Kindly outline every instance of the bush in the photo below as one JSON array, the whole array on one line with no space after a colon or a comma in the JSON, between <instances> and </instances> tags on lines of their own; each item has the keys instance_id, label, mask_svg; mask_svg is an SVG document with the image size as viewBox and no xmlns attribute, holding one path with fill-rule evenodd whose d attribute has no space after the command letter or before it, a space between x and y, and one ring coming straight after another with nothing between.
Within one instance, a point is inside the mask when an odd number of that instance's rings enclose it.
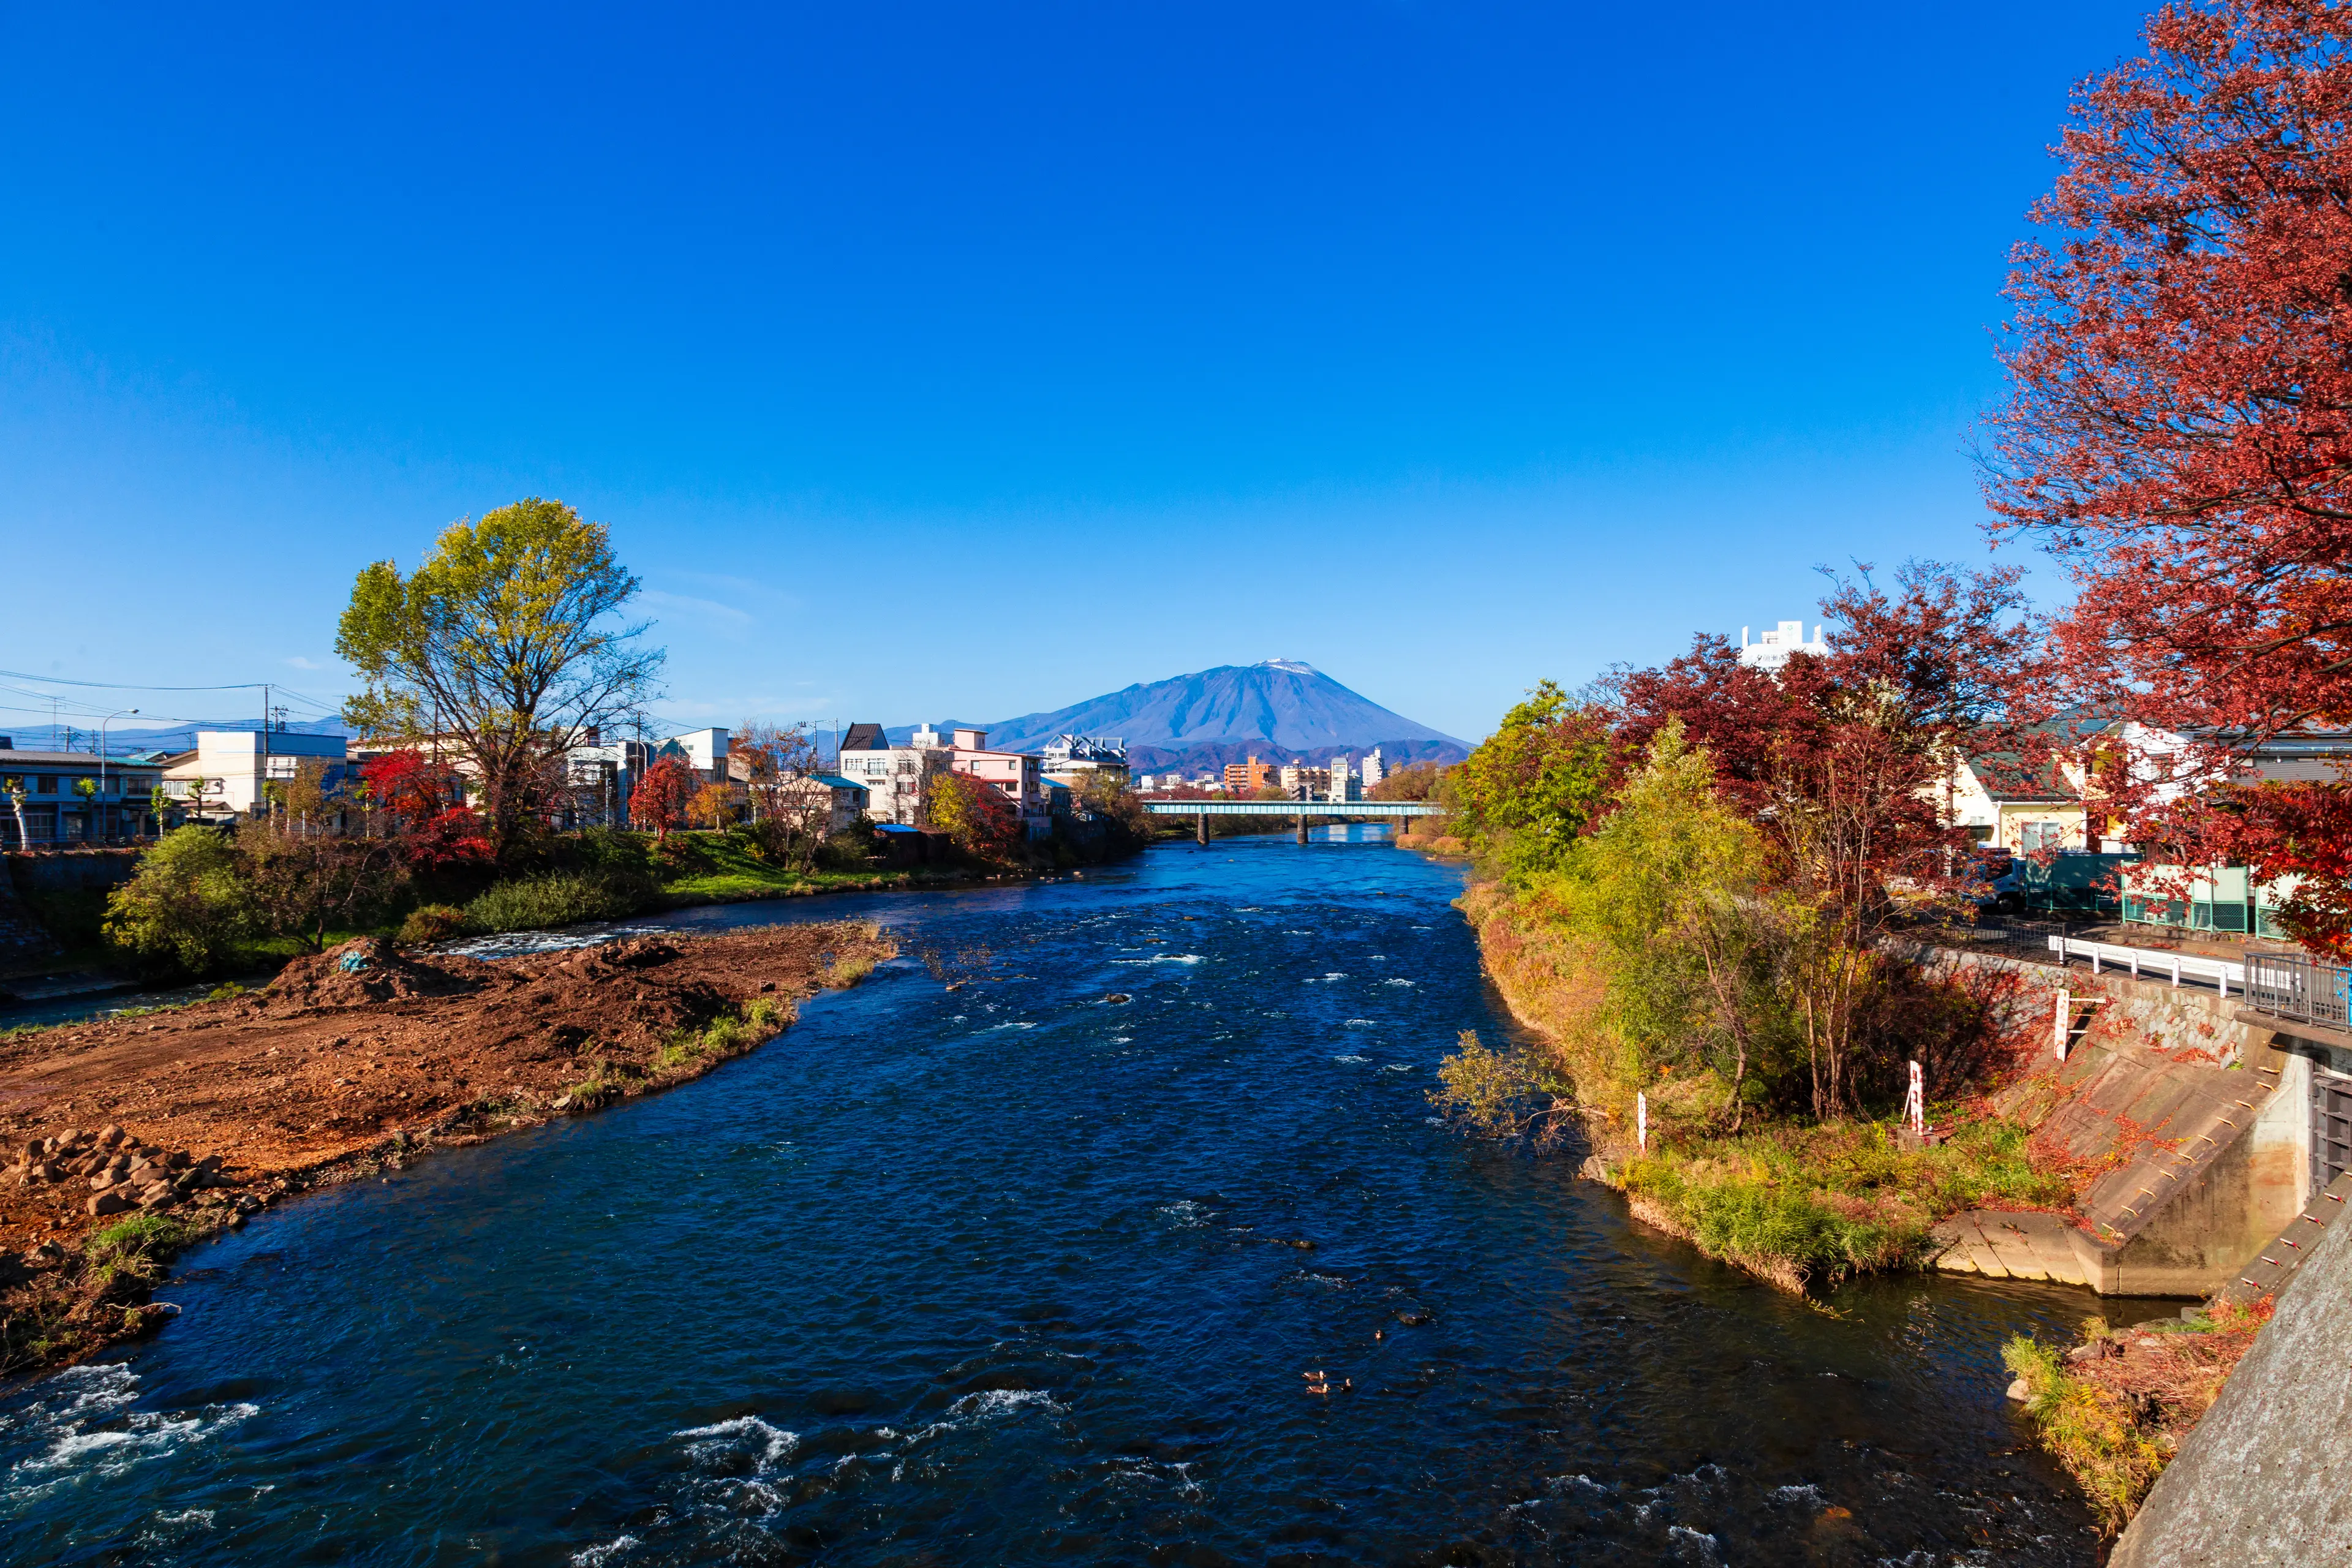
<instances>
[{"instance_id":1,"label":"bush","mask_svg":"<svg viewBox=\"0 0 2352 1568\"><path fill-rule=\"evenodd\" d=\"M403 946L418 946L446 941L461 933L467 927L467 913L458 908L444 904L427 904L410 911L400 927L397 941Z\"/></svg>"},{"instance_id":2,"label":"bush","mask_svg":"<svg viewBox=\"0 0 2352 1568\"><path fill-rule=\"evenodd\" d=\"M2118 1392L2070 1374L2056 1350L2021 1335L2002 1346L2004 1365L2027 1384L2027 1413L2046 1448L2075 1479L2099 1517L2104 1534L2114 1536L2131 1517L2165 1465L2165 1450L2139 1426L2130 1405Z\"/></svg>"},{"instance_id":3,"label":"bush","mask_svg":"<svg viewBox=\"0 0 2352 1568\"><path fill-rule=\"evenodd\" d=\"M557 872L498 883L469 902L464 909L465 929L481 933L551 928L625 915L636 909L638 900L607 876L583 872Z\"/></svg>"},{"instance_id":4,"label":"bush","mask_svg":"<svg viewBox=\"0 0 2352 1568\"><path fill-rule=\"evenodd\" d=\"M135 1215L94 1232L85 1243L85 1255L92 1270L104 1282L118 1275L127 1275L147 1284L161 1279L165 1260L197 1234L191 1226L165 1214Z\"/></svg>"},{"instance_id":5,"label":"bush","mask_svg":"<svg viewBox=\"0 0 2352 1568\"><path fill-rule=\"evenodd\" d=\"M873 861L871 847L873 832L862 816L858 826L824 838L816 850L815 862L820 869L845 872L861 871L869 868Z\"/></svg>"},{"instance_id":6,"label":"bush","mask_svg":"<svg viewBox=\"0 0 2352 1568\"><path fill-rule=\"evenodd\" d=\"M201 975L218 967L257 925L258 910L236 847L212 828L188 825L166 834L141 857L135 876L110 897L104 928L108 941L149 970Z\"/></svg>"}]
</instances>

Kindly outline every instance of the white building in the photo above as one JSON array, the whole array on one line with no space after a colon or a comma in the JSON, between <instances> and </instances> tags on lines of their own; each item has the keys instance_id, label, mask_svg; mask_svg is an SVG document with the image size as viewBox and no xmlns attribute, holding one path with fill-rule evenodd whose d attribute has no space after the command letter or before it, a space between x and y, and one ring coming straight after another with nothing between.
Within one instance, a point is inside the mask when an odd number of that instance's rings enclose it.
<instances>
[{"instance_id":1,"label":"white building","mask_svg":"<svg viewBox=\"0 0 2352 1568\"><path fill-rule=\"evenodd\" d=\"M908 746L892 745L878 723L854 722L843 737L835 772L867 791L866 813L875 823L915 827L922 825L924 807L930 781L949 769L950 751L929 724L919 727Z\"/></svg>"},{"instance_id":2,"label":"white building","mask_svg":"<svg viewBox=\"0 0 2352 1568\"><path fill-rule=\"evenodd\" d=\"M1363 758L1360 775L1362 786L1368 792L1384 780L1387 773L1381 749L1375 748Z\"/></svg>"},{"instance_id":3,"label":"white building","mask_svg":"<svg viewBox=\"0 0 2352 1568\"><path fill-rule=\"evenodd\" d=\"M1777 674L1795 653L1822 658L1828 652L1822 627L1817 625L1812 641L1804 640L1804 623L1800 620L1779 622L1776 629L1764 631L1757 640L1750 642L1749 628L1743 626L1739 660L1743 665Z\"/></svg>"},{"instance_id":4,"label":"white building","mask_svg":"<svg viewBox=\"0 0 2352 1568\"><path fill-rule=\"evenodd\" d=\"M268 781L291 781L305 760L335 765L346 761L346 742L343 736L310 734L289 731L198 731L194 750L173 754L163 762L163 787L169 795L190 802L192 814L212 816L251 814L262 805Z\"/></svg>"},{"instance_id":5,"label":"white building","mask_svg":"<svg viewBox=\"0 0 2352 1568\"><path fill-rule=\"evenodd\" d=\"M1121 737L1097 737L1066 733L1058 735L1045 747L1041 760L1044 778L1080 791L1092 777L1108 776L1123 787L1129 774L1126 742Z\"/></svg>"}]
</instances>

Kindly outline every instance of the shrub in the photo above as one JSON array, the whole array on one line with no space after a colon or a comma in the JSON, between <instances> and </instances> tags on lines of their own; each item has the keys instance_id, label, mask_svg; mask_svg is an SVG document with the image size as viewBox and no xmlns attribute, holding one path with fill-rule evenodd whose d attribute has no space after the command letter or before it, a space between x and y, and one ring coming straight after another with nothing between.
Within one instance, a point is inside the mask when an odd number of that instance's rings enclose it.
<instances>
[{"instance_id":1,"label":"shrub","mask_svg":"<svg viewBox=\"0 0 2352 1568\"><path fill-rule=\"evenodd\" d=\"M161 1279L165 1260L197 1234L191 1226L167 1215L156 1214L132 1216L94 1232L85 1242L85 1255L92 1270L103 1282L124 1274L147 1284Z\"/></svg>"},{"instance_id":2,"label":"shrub","mask_svg":"<svg viewBox=\"0 0 2352 1568\"><path fill-rule=\"evenodd\" d=\"M465 910L446 904L426 904L410 911L402 923L396 940L404 946L423 945L447 940L466 930L467 917Z\"/></svg>"},{"instance_id":3,"label":"shrub","mask_svg":"<svg viewBox=\"0 0 2352 1568\"><path fill-rule=\"evenodd\" d=\"M141 857L135 876L110 896L104 929L109 942L151 970L202 974L218 967L256 927L257 913L253 892L235 846L212 828L188 825L166 834Z\"/></svg>"},{"instance_id":4,"label":"shrub","mask_svg":"<svg viewBox=\"0 0 2352 1568\"><path fill-rule=\"evenodd\" d=\"M2104 1532L2112 1537L2131 1518L2165 1464L2164 1449L2137 1426L2130 1404L2118 1392L2070 1374L2056 1351L2021 1335L2003 1345L2003 1363L2028 1384L2027 1412L2044 1445L2080 1486L2098 1515Z\"/></svg>"},{"instance_id":5,"label":"shrub","mask_svg":"<svg viewBox=\"0 0 2352 1568\"><path fill-rule=\"evenodd\" d=\"M607 877L585 872L557 872L498 883L467 904L463 918L467 930L482 932L547 929L628 914L636 907L636 900Z\"/></svg>"}]
</instances>

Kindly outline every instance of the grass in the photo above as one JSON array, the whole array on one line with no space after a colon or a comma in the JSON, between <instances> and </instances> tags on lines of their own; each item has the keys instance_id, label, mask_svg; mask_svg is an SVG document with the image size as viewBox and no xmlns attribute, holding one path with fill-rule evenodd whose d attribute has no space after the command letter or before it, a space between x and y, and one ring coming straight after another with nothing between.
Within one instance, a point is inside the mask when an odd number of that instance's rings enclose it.
<instances>
[{"instance_id":1,"label":"grass","mask_svg":"<svg viewBox=\"0 0 2352 1568\"><path fill-rule=\"evenodd\" d=\"M2138 1507L2168 1457L2162 1445L2141 1428L2128 1400L2122 1394L2071 1373L2059 1351L2021 1335L2003 1345L2003 1363L2028 1385L2027 1413L2043 1446L2079 1485L2108 1537L2118 1533Z\"/></svg>"},{"instance_id":2,"label":"grass","mask_svg":"<svg viewBox=\"0 0 2352 1568\"><path fill-rule=\"evenodd\" d=\"M771 1038L793 1020L790 1008L768 997L756 997L735 1013L719 1016L698 1030L682 1029L671 1034L643 1073L628 1065L598 1059L591 1075L564 1090L566 1109L589 1110L628 1094L641 1082L674 1081L681 1078L697 1076L710 1066Z\"/></svg>"},{"instance_id":3,"label":"grass","mask_svg":"<svg viewBox=\"0 0 2352 1568\"><path fill-rule=\"evenodd\" d=\"M124 1275L142 1284L152 1284L162 1278L168 1258L200 1234L194 1227L167 1214L138 1215L94 1231L85 1241L85 1256L89 1268L101 1287Z\"/></svg>"},{"instance_id":4,"label":"grass","mask_svg":"<svg viewBox=\"0 0 2352 1568\"><path fill-rule=\"evenodd\" d=\"M1690 1140L1654 1139L1651 1152L1626 1161L1614 1173L1645 1219L1691 1238L1701 1249L1791 1289L1834 1283L1854 1275L1916 1266L1925 1260L1933 1224L1954 1211L1984 1206L2064 1206L2071 1190L2063 1177L2037 1168L2028 1155L2028 1129L2012 1122L1989 1117L1963 1124L1942 1144L1906 1149L1886 1124L1863 1121L1771 1125L1739 1135Z\"/></svg>"},{"instance_id":5,"label":"grass","mask_svg":"<svg viewBox=\"0 0 2352 1568\"><path fill-rule=\"evenodd\" d=\"M2207 1411L2271 1314L2272 1302L2267 1298L2252 1304L2216 1304L2190 1320L2168 1320L2116 1332L2101 1317L2084 1320L2081 1346L2073 1355L2028 1336L2015 1336L2003 1345L2003 1363L2026 1384L2026 1414L2042 1445L2076 1481L2109 1537L2119 1532L2139 1507L2162 1469Z\"/></svg>"},{"instance_id":6,"label":"grass","mask_svg":"<svg viewBox=\"0 0 2352 1568\"><path fill-rule=\"evenodd\" d=\"M554 872L497 883L464 906L465 927L478 933L544 929L624 916L635 910L638 901L609 878L593 872Z\"/></svg>"}]
</instances>

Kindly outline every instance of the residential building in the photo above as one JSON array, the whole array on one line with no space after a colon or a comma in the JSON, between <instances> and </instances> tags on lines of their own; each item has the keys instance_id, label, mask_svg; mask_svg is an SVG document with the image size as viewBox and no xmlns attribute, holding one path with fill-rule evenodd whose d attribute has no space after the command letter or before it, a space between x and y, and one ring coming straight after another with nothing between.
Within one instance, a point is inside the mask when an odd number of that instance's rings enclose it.
<instances>
[{"instance_id":1,"label":"residential building","mask_svg":"<svg viewBox=\"0 0 2352 1568\"><path fill-rule=\"evenodd\" d=\"M1277 775L1280 787L1294 799L1308 799L1328 795L1331 780L1331 769L1297 763L1283 764Z\"/></svg>"},{"instance_id":2,"label":"residential building","mask_svg":"<svg viewBox=\"0 0 2352 1568\"><path fill-rule=\"evenodd\" d=\"M1061 734L1046 744L1042 756L1042 775L1080 792L1093 778L1107 777L1118 787L1124 787L1129 778L1128 755L1124 738Z\"/></svg>"},{"instance_id":3,"label":"residential building","mask_svg":"<svg viewBox=\"0 0 2352 1568\"><path fill-rule=\"evenodd\" d=\"M1364 790L1368 792L1385 779L1387 772L1381 749L1376 747L1366 755L1361 765L1360 778Z\"/></svg>"},{"instance_id":4,"label":"residential building","mask_svg":"<svg viewBox=\"0 0 2352 1568\"><path fill-rule=\"evenodd\" d=\"M930 782L949 768L950 750L929 724L919 728L908 745L892 745L879 723L853 723L843 736L837 758L837 773L867 791L866 813L876 823L912 827L922 826Z\"/></svg>"},{"instance_id":5,"label":"residential building","mask_svg":"<svg viewBox=\"0 0 2352 1568\"><path fill-rule=\"evenodd\" d=\"M282 731L198 731L194 748L163 758L163 787L194 818L224 822L259 812L268 801L268 784L291 782L306 762L332 772L337 784L348 754L345 737Z\"/></svg>"},{"instance_id":6,"label":"residential building","mask_svg":"<svg viewBox=\"0 0 2352 1568\"><path fill-rule=\"evenodd\" d=\"M96 753L14 749L0 750L0 845L12 848L34 848L115 842L153 835L162 827L152 808L152 795L162 781L162 763L151 756L116 758ZM23 790L21 842L17 809L11 805L13 783Z\"/></svg>"},{"instance_id":7,"label":"residential building","mask_svg":"<svg viewBox=\"0 0 2352 1568\"><path fill-rule=\"evenodd\" d=\"M1250 797L1272 782L1274 768L1253 755L1245 763L1226 764L1223 770L1223 786L1227 793Z\"/></svg>"},{"instance_id":8,"label":"residential building","mask_svg":"<svg viewBox=\"0 0 2352 1568\"><path fill-rule=\"evenodd\" d=\"M1051 836L1051 807L1044 789L1043 759L1035 754L992 750L986 746L987 731L971 727L958 727L953 731L949 764L952 771L992 784L1012 800L1022 817L1025 835L1034 839Z\"/></svg>"},{"instance_id":9,"label":"residential building","mask_svg":"<svg viewBox=\"0 0 2352 1568\"><path fill-rule=\"evenodd\" d=\"M865 784L837 773L815 773L785 781L776 787L786 796L805 798L814 805L821 798L826 811L824 832L829 835L849 831L861 815L870 815L871 794Z\"/></svg>"},{"instance_id":10,"label":"residential building","mask_svg":"<svg viewBox=\"0 0 2352 1568\"><path fill-rule=\"evenodd\" d=\"M1808 643L1803 635L1802 620L1780 622L1775 629L1764 631L1752 644L1749 638L1749 628L1743 626L1739 660L1742 664L1777 674L1794 654L1801 653L1815 657L1824 656L1828 651L1822 626L1816 626L1813 639Z\"/></svg>"}]
</instances>

